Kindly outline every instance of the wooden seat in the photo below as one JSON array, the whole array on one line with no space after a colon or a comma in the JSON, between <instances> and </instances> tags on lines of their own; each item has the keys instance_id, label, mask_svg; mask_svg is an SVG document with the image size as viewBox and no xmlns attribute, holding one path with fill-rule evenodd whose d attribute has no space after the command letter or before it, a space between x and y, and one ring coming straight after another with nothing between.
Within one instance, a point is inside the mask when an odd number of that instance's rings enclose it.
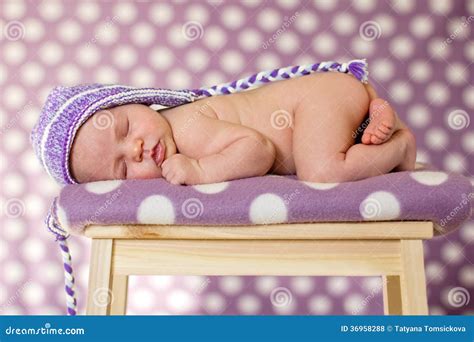
<instances>
[{"instance_id":1,"label":"wooden seat","mask_svg":"<svg viewBox=\"0 0 474 342\"><path fill-rule=\"evenodd\" d=\"M347 276L383 276L384 314L423 315L428 313L422 239L433 238L433 223L424 221L385 221L381 222L342 222L258 225L248 226L187 226L165 225L121 225L105 226L91 225L85 228L85 235L92 239L87 311L88 315L110 315L126 313L128 275L216 275ZM109 298L105 303L96 298L105 291Z\"/></svg>"}]
</instances>

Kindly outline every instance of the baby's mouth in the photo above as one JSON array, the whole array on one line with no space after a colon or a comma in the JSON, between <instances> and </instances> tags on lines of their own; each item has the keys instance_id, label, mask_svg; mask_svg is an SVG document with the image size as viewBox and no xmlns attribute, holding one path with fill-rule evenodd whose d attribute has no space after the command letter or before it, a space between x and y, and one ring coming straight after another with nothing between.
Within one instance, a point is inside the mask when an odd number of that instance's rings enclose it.
<instances>
[{"instance_id":1,"label":"baby's mouth","mask_svg":"<svg viewBox=\"0 0 474 342\"><path fill-rule=\"evenodd\" d=\"M162 163L164 159L165 153L165 146L161 140L155 145L156 146L152 149L151 156L152 158L155 162L157 166L160 166Z\"/></svg>"}]
</instances>

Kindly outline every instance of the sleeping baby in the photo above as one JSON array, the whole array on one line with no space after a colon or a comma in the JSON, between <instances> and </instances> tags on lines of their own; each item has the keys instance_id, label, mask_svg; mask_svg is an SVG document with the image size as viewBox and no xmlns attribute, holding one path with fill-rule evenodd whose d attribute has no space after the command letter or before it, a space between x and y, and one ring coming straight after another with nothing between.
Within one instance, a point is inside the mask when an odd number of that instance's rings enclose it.
<instances>
[{"instance_id":1,"label":"sleeping baby","mask_svg":"<svg viewBox=\"0 0 474 342\"><path fill-rule=\"evenodd\" d=\"M131 94L117 102L113 86L93 86L79 90L63 87L56 88L49 98L38 123L32 134L32 140L39 158L50 174L61 183L80 183L104 180L163 178L172 184L192 185L219 182L248 177L261 176L268 173L283 175L296 174L300 180L315 182L341 182L354 181L395 171L414 170L416 148L414 135L401 120L388 102L380 98L369 84L363 84L350 74L327 72L273 82L247 91L204 98L191 102L184 91L180 96L168 97L166 92L158 95L163 108L155 110L148 105L158 102L149 100L151 88L120 89Z\"/></svg>"}]
</instances>

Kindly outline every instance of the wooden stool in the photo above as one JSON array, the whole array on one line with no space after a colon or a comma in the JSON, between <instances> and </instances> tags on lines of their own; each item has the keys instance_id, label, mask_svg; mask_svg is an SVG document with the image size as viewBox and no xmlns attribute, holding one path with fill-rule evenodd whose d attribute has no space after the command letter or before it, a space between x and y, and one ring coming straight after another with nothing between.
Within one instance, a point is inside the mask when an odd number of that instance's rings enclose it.
<instances>
[{"instance_id":1,"label":"wooden stool","mask_svg":"<svg viewBox=\"0 0 474 342\"><path fill-rule=\"evenodd\" d=\"M247 226L199 226L141 225L87 226L85 236L92 238L92 244L87 309L87 315L122 315L126 313L128 275L247 275L316 276L383 276L384 314L423 315L428 313L422 239L433 238L433 223L424 221L387 221L382 222L358 222L279 224ZM97 299L98 293L105 291L109 294L110 300L101 304Z\"/></svg>"}]
</instances>

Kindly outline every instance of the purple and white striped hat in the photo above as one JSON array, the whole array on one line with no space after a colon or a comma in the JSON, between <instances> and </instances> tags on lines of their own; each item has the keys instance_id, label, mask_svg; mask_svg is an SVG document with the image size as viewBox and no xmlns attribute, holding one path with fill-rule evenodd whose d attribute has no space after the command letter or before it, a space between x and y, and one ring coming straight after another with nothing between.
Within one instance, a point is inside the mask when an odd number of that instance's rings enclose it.
<instances>
[{"instance_id":1,"label":"purple and white striped hat","mask_svg":"<svg viewBox=\"0 0 474 342\"><path fill-rule=\"evenodd\" d=\"M120 105L132 103L138 103L148 105L154 104L166 107L172 107L194 101L194 94L189 90L173 90L158 88L141 88L119 85L95 84L89 84L70 87L59 86L54 88L48 96L37 123L31 132L30 139L37 156L48 173L60 184L73 184L78 182L71 175L69 164L70 151L76 134L81 125L97 111L114 107Z\"/></svg>"}]
</instances>

